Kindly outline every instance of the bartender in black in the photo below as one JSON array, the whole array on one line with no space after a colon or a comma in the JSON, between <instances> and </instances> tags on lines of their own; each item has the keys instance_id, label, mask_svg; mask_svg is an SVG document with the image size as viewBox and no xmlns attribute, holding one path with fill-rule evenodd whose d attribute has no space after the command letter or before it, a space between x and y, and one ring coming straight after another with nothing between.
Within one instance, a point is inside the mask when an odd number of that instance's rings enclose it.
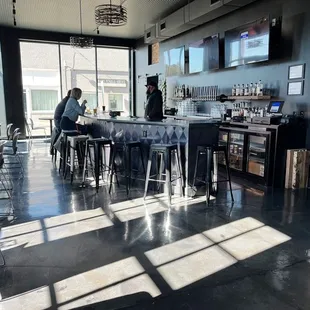
<instances>
[{"instance_id":1,"label":"bartender in black","mask_svg":"<svg viewBox=\"0 0 310 310\"><path fill-rule=\"evenodd\" d=\"M146 85L147 89L147 98L148 98L145 110L145 118L152 121L161 121L163 118L163 102L162 93L158 88L157 82L151 81Z\"/></svg>"}]
</instances>

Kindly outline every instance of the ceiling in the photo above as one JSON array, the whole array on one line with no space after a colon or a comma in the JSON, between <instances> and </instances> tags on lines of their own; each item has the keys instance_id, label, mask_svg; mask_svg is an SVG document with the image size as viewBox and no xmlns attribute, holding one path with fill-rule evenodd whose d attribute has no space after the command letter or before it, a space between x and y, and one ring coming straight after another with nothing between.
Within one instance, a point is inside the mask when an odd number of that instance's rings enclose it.
<instances>
[{"instance_id":1,"label":"ceiling","mask_svg":"<svg viewBox=\"0 0 310 310\"><path fill-rule=\"evenodd\" d=\"M17 27L21 28L72 33L80 33L80 13L79 9L80 5L80 0L16 0L16 15ZM126 26L118 27L100 27L100 35L103 36L129 38L134 39L142 37L144 33L144 29L157 21L160 17L164 17L183 6L187 4L190 0L113 0L112 3L117 4L123 2L128 11L128 22ZM92 35L96 36L96 25L94 19L94 10L97 5L109 3L109 0L82 0L82 12L83 34ZM12 0L0 0L0 25L13 26L12 4Z\"/></svg>"}]
</instances>

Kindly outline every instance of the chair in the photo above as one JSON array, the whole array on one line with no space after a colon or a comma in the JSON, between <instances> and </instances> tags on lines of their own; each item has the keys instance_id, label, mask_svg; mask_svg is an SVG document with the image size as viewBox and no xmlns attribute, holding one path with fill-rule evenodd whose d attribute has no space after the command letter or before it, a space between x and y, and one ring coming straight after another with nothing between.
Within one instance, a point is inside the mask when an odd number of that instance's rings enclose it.
<instances>
[{"instance_id":1,"label":"chair","mask_svg":"<svg viewBox=\"0 0 310 310\"><path fill-rule=\"evenodd\" d=\"M79 160L80 167L83 167L84 165L82 162L84 158L84 151L86 143L86 142L89 138L88 136L84 135L79 135L75 136L67 136L66 155L65 159L66 165L64 177L66 180L67 173L69 169L70 171L70 175L71 183L71 185L73 181L75 162L75 158L76 154Z\"/></svg>"},{"instance_id":2,"label":"chair","mask_svg":"<svg viewBox=\"0 0 310 310\"><path fill-rule=\"evenodd\" d=\"M12 162L10 161L6 163L7 166L12 165L19 165L19 168L20 166L22 176L24 176L24 171L22 161L17 151L18 149L17 145L19 137L21 133L19 132L15 132L13 135L12 141L12 145L9 146L5 145L6 148L8 148L12 149L12 152L8 152L4 151L3 154L5 156L9 158L12 157L16 158L17 160L16 162Z\"/></svg>"},{"instance_id":3,"label":"chair","mask_svg":"<svg viewBox=\"0 0 310 310\"><path fill-rule=\"evenodd\" d=\"M43 130L44 132L45 138L47 137L46 132L46 131L45 127L41 126L42 127L38 126L38 127L35 126L33 121L32 118L26 119L25 117L25 123L28 134L29 139L33 139L32 132L35 130Z\"/></svg>"},{"instance_id":4,"label":"chair","mask_svg":"<svg viewBox=\"0 0 310 310\"><path fill-rule=\"evenodd\" d=\"M140 157L140 162L138 159L138 163L141 162L144 176L145 178L146 173L144 163L143 152L142 147L142 143L138 141L129 141L127 142L118 142L114 143L112 153L111 171L110 178L110 186L109 193L111 193L112 187L113 176L115 175L118 183L117 174L121 171L116 171L116 167L115 160L117 155L123 156L122 157L125 175L124 176L126 180L126 191L128 196L131 186L131 182L133 178L132 172L135 171L132 167L133 158L132 155L132 151L136 149L138 153L136 158ZM139 166L136 171L138 174L139 170Z\"/></svg>"},{"instance_id":5,"label":"chair","mask_svg":"<svg viewBox=\"0 0 310 310\"><path fill-rule=\"evenodd\" d=\"M9 199L10 197L11 199L11 191L13 187L12 187L12 183L11 181L9 182L6 177L6 173L2 170L5 170L4 158L3 153L4 155L4 148L5 142L1 142L0 140L0 182L3 188L4 189L0 189L0 191L5 191L7 194ZM11 187L9 187L9 183L11 186Z\"/></svg>"},{"instance_id":6,"label":"chair","mask_svg":"<svg viewBox=\"0 0 310 310\"><path fill-rule=\"evenodd\" d=\"M12 138L13 131L12 133L13 125L13 123L11 123L7 125L6 132L7 136L7 140L11 140Z\"/></svg>"},{"instance_id":7,"label":"chair","mask_svg":"<svg viewBox=\"0 0 310 310\"><path fill-rule=\"evenodd\" d=\"M201 155L205 156L205 180L198 179L199 181L206 184L206 196L207 202L209 205L212 188L214 184L216 185L221 182L228 182L229 184L230 191L232 202L234 202L234 199L232 191L231 180L228 157L226 146L213 146L197 146L196 161L194 174L193 185L194 188L197 178L198 165L199 161ZM226 164L226 169L227 179L221 180L217 180L217 173L218 172L214 173L217 168L217 157L219 153L224 153ZM214 175L212 180L212 171Z\"/></svg>"},{"instance_id":8,"label":"chair","mask_svg":"<svg viewBox=\"0 0 310 310\"><path fill-rule=\"evenodd\" d=\"M147 194L149 181L154 181L160 183L166 183L168 193L168 197L169 205L171 205L172 185L173 180L172 179L172 155L175 154L175 160L177 171L177 179L180 179L180 193L183 197L184 182L182 170L182 166L180 154L179 145L177 144L152 144L150 147L150 151L148 161L145 186L144 197L145 200ZM158 156L160 156L160 164L159 171L156 171L155 177L159 175L160 178L152 179L151 173L151 169L154 153L156 156L156 164L158 160ZM162 180L162 175L166 176L166 180ZM165 174L162 173L164 168L165 166Z\"/></svg>"},{"instance_id":9,"label":"chair","mask_svg":"<svg viewBox=\"0 0 310 310\"><path fill-rule=\"evenodd\" d=\"M104 172L111 172L111 161L112 145L112 141L104 138L96 138L94 139L90 139L86 141L86 144L84 160L83 177L82 185L84 188L85 184L86 175L88 175L88 161L90 161L91 170L93 175L95 179L96 186L96 190L98 193L100 173L103 181ZM110 157L108 165L106 159L106 148L108 147L110 151ZM93 163L91 153L92 148L94 156L94 166Z\"/></svg>"}]
</instances>

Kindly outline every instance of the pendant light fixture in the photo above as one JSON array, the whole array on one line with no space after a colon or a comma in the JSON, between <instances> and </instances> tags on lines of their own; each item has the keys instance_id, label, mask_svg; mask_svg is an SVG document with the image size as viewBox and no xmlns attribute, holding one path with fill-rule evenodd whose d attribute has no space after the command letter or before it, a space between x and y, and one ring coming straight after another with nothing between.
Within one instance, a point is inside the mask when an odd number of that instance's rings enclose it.
<instances>
[{"instance_id":1,"label":"pendant light fixture","mask_svg":"<svg viewBox=\"0 0 310 310\"><path fill-rule=\"evenodd\" d=\"M71 36L70 39L70 44L72 47L79 48L92 48L93 46L93 39L89 37L84 37L82 33L83 29L82 18L82 0L79 0L80 4L80 31L81 35L79 36Z\"/></svg>"},{"instance_id":2,"label":"pendant light fixture","mask_svg":"<svg viewBox=\"0 0 310 310\"><path fill-rule=\"evenodd\" d=\"M123 26L127 24L127 9L123 6L124 0L120 0L119 4L114 4L113 5L112 0L110 0L108 4L104 4L100 5L95 8L95 20L96 24L98 27L103 26L107 26L114 27Z\"/></svg>"}]
</instances>

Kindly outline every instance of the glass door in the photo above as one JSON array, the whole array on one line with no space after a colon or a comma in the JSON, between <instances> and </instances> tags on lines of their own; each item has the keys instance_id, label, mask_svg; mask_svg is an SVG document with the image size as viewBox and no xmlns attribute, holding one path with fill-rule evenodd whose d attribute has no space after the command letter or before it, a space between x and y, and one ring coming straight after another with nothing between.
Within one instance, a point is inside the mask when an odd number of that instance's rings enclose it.
<instances>
[{"instance_id":1,"label":"glass door","mask_svg":"<svg viewBox=\"0 0 310 310\"><path fill-rule=\"evenodd\" d=\"M243 163L244 143L244 134L230 132L229 143L229 156L230 168L231 168L242 171L243 169Z\"/></svg>"},{"instance_id":2,"label":"glass door","mask_svg":"<svg viewBox=\"0 0 310 310\"><path fill-rule=\"evenodd\" d=\"M225 146L227 151L228 139L228 135L229 135L227 131L221 131L220 129L219 134L219 146ZM218 160L219 164L226 165L225 161L225 157L222 151L218 155Z\"/></svg>"},{"instance_id":3,"label":"glass door","mask_svg":"<svg viewBox=\"0 0 310 310\"><path fill-rule=\"evenodd\" d=\"M263 136L249 135L248 138L248 146L247 167L247 172L262 177L266 176L265 175L265 164L267 151L266 149L267 141L267 137Z\"/></svg>"}]
</instances>

